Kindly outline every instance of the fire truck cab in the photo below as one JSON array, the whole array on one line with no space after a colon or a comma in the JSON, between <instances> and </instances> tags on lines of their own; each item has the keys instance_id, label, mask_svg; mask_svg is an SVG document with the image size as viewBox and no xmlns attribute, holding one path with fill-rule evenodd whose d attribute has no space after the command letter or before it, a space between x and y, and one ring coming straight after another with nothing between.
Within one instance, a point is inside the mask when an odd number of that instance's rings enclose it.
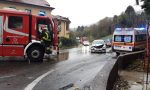
<instances>
[{"instance_id":1,"label":"fire truck cab","mask_svg":"<svg viewBox=\"0 0 150 90\"><path fill-rule=\"evenodd\" d=\"M4 57L7 56L26 56L29 60L34 61L42 61L45 53L46 52L46 48L41 42L41 35L42 29L41 31L41 26L45 26L47 29L49 33L51 38L50 38L51 40L49 48L50 48L52 53L54 51L58 52L57 48L58 46L57 27L57 20L58 19L45 16L39 16L31 15L30 13L21 11L4 10L0 10L0 56ZM49 52L48 54L50 54Z\"/></svg>"}]
</instances>

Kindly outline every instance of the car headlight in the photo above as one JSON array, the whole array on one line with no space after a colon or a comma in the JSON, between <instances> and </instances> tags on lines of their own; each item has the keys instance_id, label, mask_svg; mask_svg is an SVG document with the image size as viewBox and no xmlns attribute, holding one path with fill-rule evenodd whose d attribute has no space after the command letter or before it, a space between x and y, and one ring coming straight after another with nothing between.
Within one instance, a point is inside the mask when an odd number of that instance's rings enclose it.
<instances>
[{"instance_id":1,"label":"car headlight","mask_svg":"<svg viewBox=\"0 0 150 90\"><path fill-rule=\"evenodd\" d=\"M105 49L106 47L106 45L102 45L104 46L101 48Z\"/></svg>"},{"instance_id":2,"label":"car headlight","mask_svg":"<svg viewBox=\"0 0 150 90\"><path fill-rule=\"evenodd\" d=\"M93 45L91 48L92 49L94 49Z\"/></svg>"}]
</instances>

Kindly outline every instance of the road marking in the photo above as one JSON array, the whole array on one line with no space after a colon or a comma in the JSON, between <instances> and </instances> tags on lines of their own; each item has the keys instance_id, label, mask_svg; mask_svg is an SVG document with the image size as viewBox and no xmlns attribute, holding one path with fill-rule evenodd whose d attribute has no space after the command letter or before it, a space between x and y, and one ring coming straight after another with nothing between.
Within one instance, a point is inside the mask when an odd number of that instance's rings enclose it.
<instances>
[{"instance_id":1,"label":"road marking","mask_svg":"<svg viewBox=\"0 0 150 90\"><path fill-rule=\"evenodd\" d=\"M40 76L31 83L26 87L25 88L24 90L32 90L39 81L40 81L45 77L54 71L55 70L50 70L52 71L49 71L46 73Z\"/></svg>"},{"instance_id":2,"label":"road marking","mask_svg":"<svg viewBox=\"0 0 150 90\"><path fill-rule=\"evenodd\" d=\"M6 76L0 77L0 79L12 77L17 76L15 75L8 75L10 76Z\"/></svg>"}]
</instances>

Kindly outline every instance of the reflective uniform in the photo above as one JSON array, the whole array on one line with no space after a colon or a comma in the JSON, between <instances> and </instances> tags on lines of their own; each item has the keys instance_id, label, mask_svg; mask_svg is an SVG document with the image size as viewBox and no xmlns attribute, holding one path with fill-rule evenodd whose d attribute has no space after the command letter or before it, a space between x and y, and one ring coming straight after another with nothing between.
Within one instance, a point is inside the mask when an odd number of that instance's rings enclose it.
<instances>
[{"instance_id":1,"label":"reflective uniform","mask_svg":"<svg viewBox=\"0 0 150 90\"><path fill-rule=\"evenodd\" d=\"M49 32L46 30L42 30L42 34L41 37L42 35L41 39L44 44L46 47L50 46L51 38Z\"/></svg>"}]
</instances>

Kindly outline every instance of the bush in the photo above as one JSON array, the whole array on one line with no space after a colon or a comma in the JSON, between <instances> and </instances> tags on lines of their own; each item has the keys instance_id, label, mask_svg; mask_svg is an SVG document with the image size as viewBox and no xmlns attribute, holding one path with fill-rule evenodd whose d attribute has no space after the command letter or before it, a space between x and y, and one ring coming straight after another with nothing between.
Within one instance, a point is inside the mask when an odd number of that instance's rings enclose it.
<instances>
[{"instance_id":1,"label":"bush","mask_svg":"<svg viewBox=\"0 0 150 90\"><path fill-rule=\"evenodd\" d=\"M72 39L68 38L62 37L60 39L59 46L62 47L69 47L76 46L77 45L77 41L76 40L71 38Z\"/></svg>"}]
</instances>

